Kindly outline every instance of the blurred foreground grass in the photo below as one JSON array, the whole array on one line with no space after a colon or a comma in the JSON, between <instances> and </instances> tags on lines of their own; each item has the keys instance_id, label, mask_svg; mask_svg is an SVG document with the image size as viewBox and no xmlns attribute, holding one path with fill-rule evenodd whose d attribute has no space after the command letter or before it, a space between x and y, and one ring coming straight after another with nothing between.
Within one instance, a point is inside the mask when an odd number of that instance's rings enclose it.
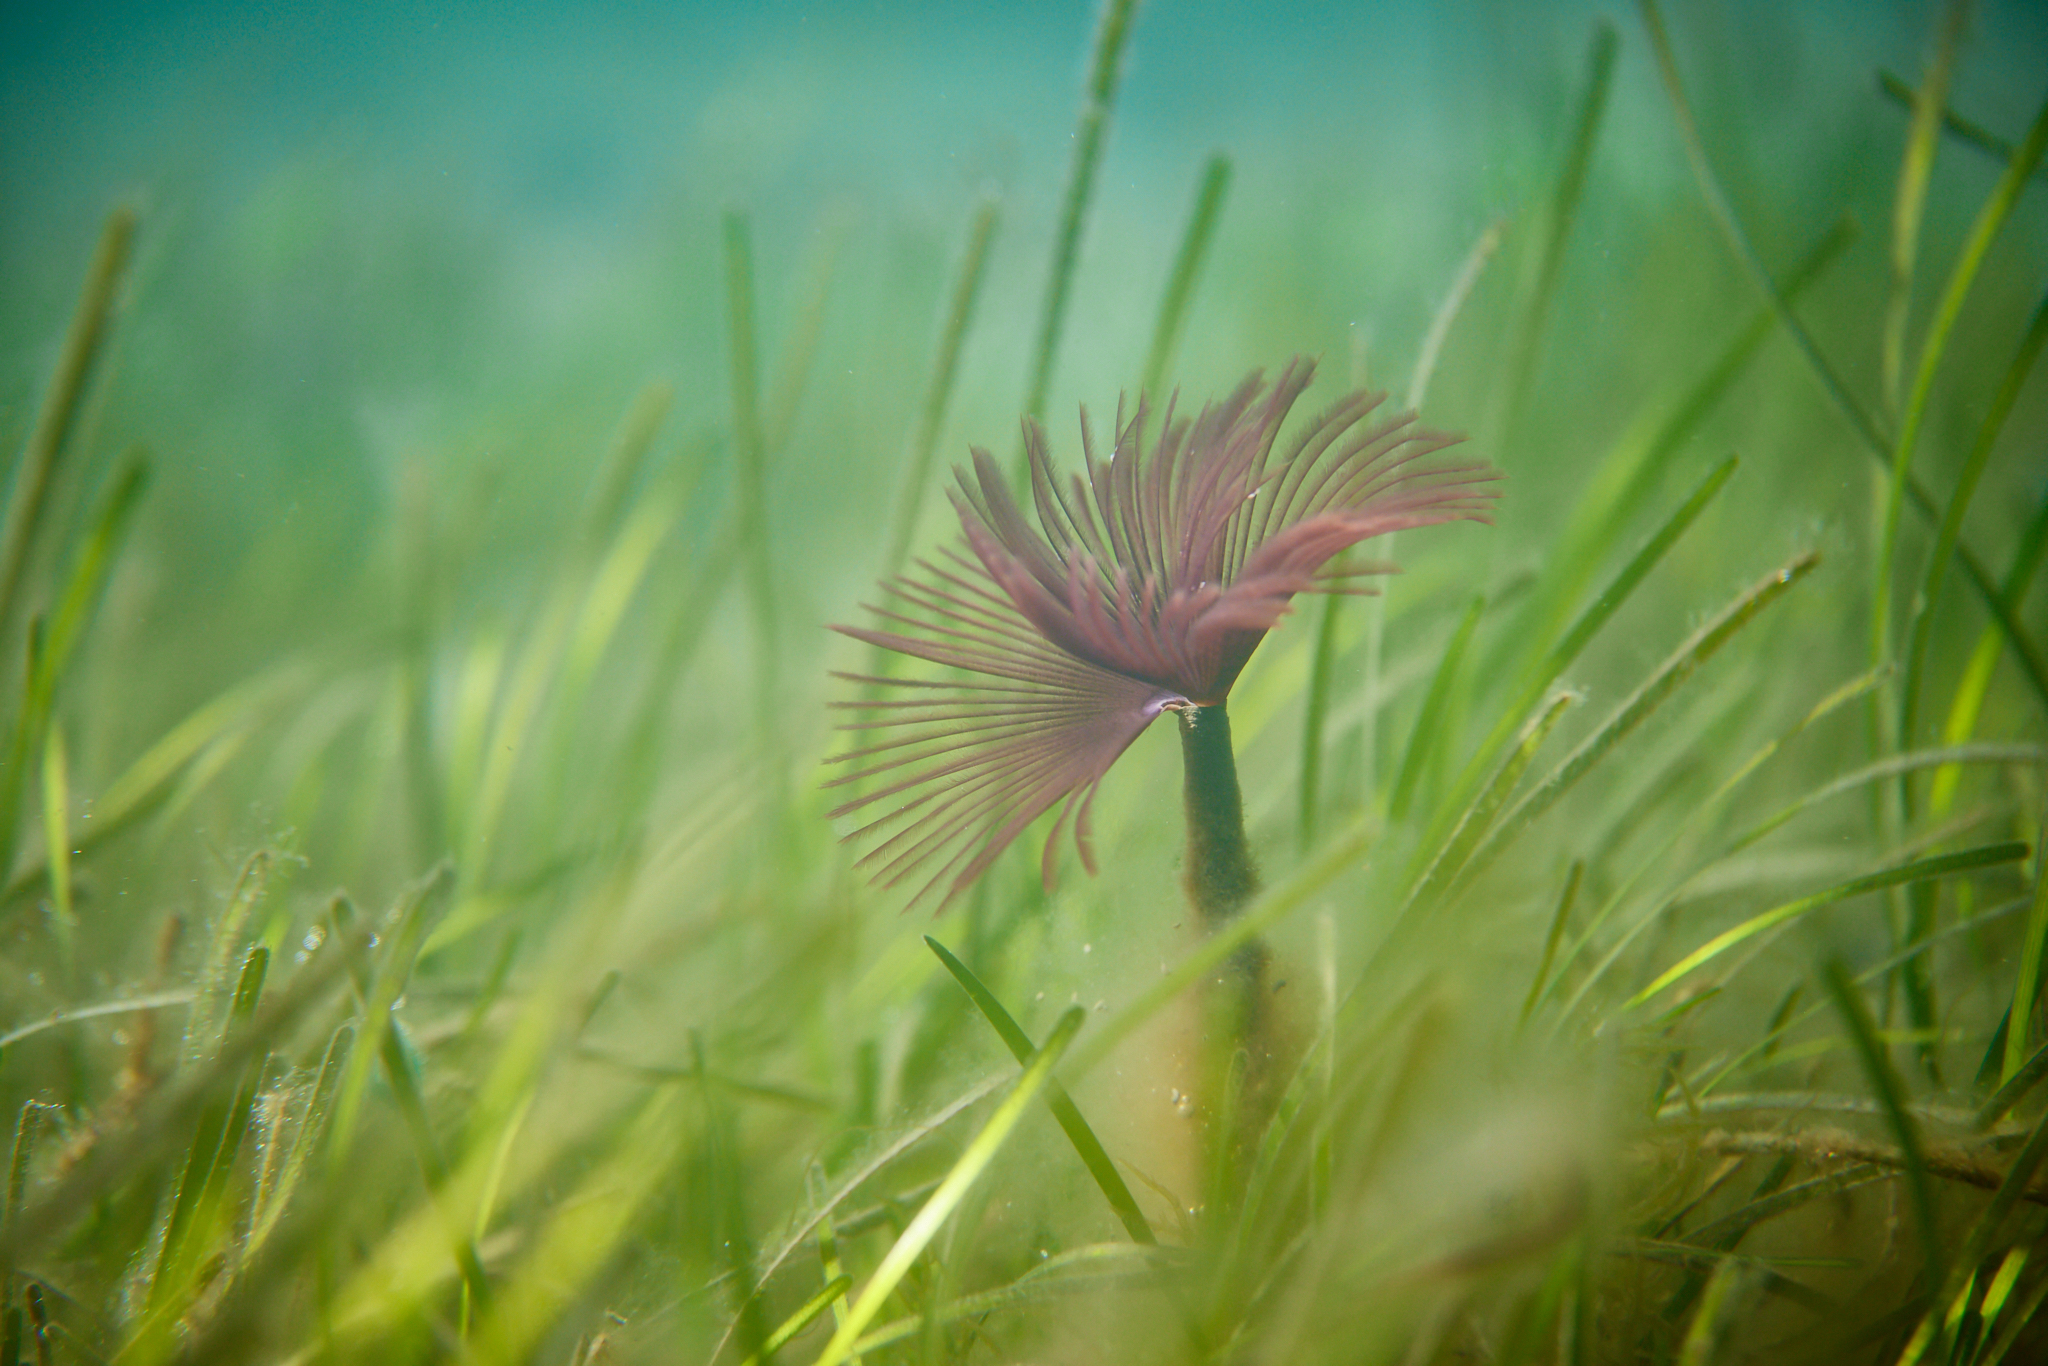
<instances>
[{"instance_id":1,"label":"blurred foreground grass","mask_svg":"<svg viewBox=\"0 0 2048 1366\"><path fill-rule=\"evenodd\" d=\"M827 217L810 264L768 258L745 211L688 215L720 282L695 344L718 368L493 396L474 416L394 410L383 488L353 488L312 421L301 484L251 495L228 486L233 444L288 418L293 400L220 374L220 396L148 389L207 284L136 276L152 224L113 214L18 460L0 551L5 690L0 1092L17 1118L1 1237L1 1361L747 1360L2026 1361L2048 1350L2042 988L2048 607L2032 593L2048 541L2042 149L2048 130L1943 122L1959 39L1945 18L1925 73L1869 100L1886 152L1859 160L1851 200L1774 207L1766 239L1690 99L1689 66L1648 4L1625 31L1601 23L1550 137L1546 191L1502 223L1475 223L1463 268L1417 291L1439 303L1382 353L1355 343L1352 297L1272 288L1274 252L1305 280L1350 278L1355 237L1272 239L1273 206L1234 204L1230 160L1187 168L1191 214L1105 232L1157 265L1158 319L1099 318L1067 286L1101 147L1084 116L1039 318L991 318L980 285L1004 206L963 205L957 247L873 286L838 282L909 244ZM1271 888L1232 933L1270 932L1301 1060L1250 1150L1202 1163L1185 995L1232 947L1191 941L1178 898L1173 754L1148 735L1103 792L1100 876L1039 890L1034 849L1005 859L951 919L912 926L850 869L824 817L825 669L867 662L815 624L948 528L938 486L954 431L1002 450L1015 419L974 338L1018 334L1034 407L1077 327L1123 366L1079 385L1099 411L1139 378L1184 373L1191 396L1295 349L1325 348L1323 402L1350 377L1403 391L1511 474L1498 529L1443 536L1379 599L1305 603L1234 694L1250 817ZM221 466L221 502L278 503L238 555L205 543L204 504L153 505L152 476L168 461ZM1602 158L1685 162L1684 203L1602 204ZM1090 72L1092 111L1112 109L1128 7L1109 8ZM1655 80L1664 123L1609 128L1617 79ZM461 309L393 272L389 308ZM422 453L417 433L470 423L464 452Z\"/></svg>"}]
</instances>

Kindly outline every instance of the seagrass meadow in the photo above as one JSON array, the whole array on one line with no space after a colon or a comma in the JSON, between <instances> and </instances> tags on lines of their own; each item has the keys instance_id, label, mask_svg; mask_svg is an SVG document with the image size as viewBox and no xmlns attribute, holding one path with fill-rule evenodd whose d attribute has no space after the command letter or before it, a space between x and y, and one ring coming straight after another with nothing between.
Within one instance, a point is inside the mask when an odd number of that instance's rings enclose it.
<instances>
[{"instance_id":1,"label":"seagrass meadow","mask_svg":"<svg viewBox=\"0 0 2048 1366\"><path fill-rule=\"evenodd\" d=\"M2048 21L2032 3L1251 6L1094 0L1029 7L115 7L21 15L0 64L0 449L10 461L0 558L0 1363L766 1362L2021 1363L2048 1360L2048 375ZM1200 425L1168 494L1116 440L1146 394L1149 441L1243 382L1303 386L1279 436L1246 416L1229 439L1310 452L1280 475ZM1155 631L1239 573L1269 595L1217 663L1172 670L1087 643ZM1305 435L1414 409L1442 447L1402 497L1296 471L1377 453ZM1167 527L1214 514L1226 549L1163 586ZM892 789L891 754L934 765L924 796ZM1139 527L1091 540L1089 498Z\"/></svg>"}]
</instances>

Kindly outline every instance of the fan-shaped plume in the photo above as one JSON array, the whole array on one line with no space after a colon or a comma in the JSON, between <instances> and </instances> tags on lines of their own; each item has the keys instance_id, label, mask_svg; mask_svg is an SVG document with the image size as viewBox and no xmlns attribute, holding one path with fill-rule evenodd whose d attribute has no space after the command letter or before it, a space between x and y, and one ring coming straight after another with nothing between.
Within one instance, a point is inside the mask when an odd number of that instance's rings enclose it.
<instances>
[{"instance_id":1,"label":"fan-shaped plume","mask_svg":"<svg viewBox=\"0 0 2048 1366\"><path fill-rule=\"evenodd\" d=\"M1060 807L1041 861L1050 887L1061 827L1071 820L1082 864L1094 872L1087 817L1094 792L1110 766L1162 710L1221 703L1259 641L1303 591L1359 591L1319 572L1336 553L1380 534L1457 519L1487 520L1498 474L1484 464L1429 459L1459 438L1421 427L1409 411L1375 418L1385 394L1348 394L1277 449L1280 425L1312 377L1313 363L1296 358L1269 389L1258 371L1190 423L1168 407L1155 425L1142 398L1128 422L1120 406L1111 456L1099 461L1083 409L1084 468L1061 485L1037 424L1023 422L1037 528L1025 517L992 456L978 447L952 492L965 542L886 584L875 628L834 627L859 640L945 667L946 678L910 680L841 674L853 683L895 694L881 701L837 703L873 713L847 725L867 742L833 761L852 766L829 785L862 784L862 792L832 813L868 816L847 838L874 842L860 862L881 886L918 883L913 902L936 897L941 910L1042 813ZM1392 570L1373 563L1341 577ZM1158 432L1148 451L1139 449L1148 426Z\"/></svg>"}]
</instances>

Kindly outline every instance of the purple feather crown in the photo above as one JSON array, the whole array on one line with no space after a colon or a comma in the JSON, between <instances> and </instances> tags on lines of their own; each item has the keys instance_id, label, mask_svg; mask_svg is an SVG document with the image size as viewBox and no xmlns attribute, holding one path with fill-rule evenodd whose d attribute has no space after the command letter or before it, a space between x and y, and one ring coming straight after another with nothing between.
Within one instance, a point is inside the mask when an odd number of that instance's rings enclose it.
<instances>
[{"instance_id":1,"label":"purple feather crown","mask_svg":"<svg viewBox=\"0 0 2048 1366\"><path fill-rule=\"evenodd\" d=\"M1095 872L1088 810L1109 767L1162 711L1221 703L1259 642L1303 591L1360 592L1345 579L1395 568L1371 563L1333 576L1323 568L1340 551L1381 534L1459 519L1487 521L1499 474L1484 463L1430 458L1462 438L1422 427L1411 411L1376 418L1384 393L1350 393L1279 446L1279 429L1313 375L1313 362L1296 357L1269 388L1258 371L1189 423L1168 404L1149 449L1142 448L1149 417L1143 398L1127 423L1120 403L1111 458L1099 461L1083 409L1084 470L1060 485L1038 424L1023 420L1037 528L1030 525L991 454L979 447L951 493L964 540L884 583L888 604L868 607L876 627L834 626L852 638L944 667L939 680L837 674L887 696L833 705L872 713L845 725L865 742L831 761L851 767L826 785L864 788L831 814L866 817L845 839L873 844L858 862L881 887L919 882L911 904L935 898L941 911L1041 814L1059 807L1042 854L1042 877L1052 886L1061 831L1070 821L1083 867Z\"/></svg>"}]
</instances>

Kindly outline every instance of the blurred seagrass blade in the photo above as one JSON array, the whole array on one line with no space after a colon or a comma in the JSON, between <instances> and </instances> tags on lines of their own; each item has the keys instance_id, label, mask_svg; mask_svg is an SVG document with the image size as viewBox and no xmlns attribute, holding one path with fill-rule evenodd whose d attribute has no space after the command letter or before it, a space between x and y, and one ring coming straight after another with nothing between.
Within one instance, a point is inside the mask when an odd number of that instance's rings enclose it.
<instances>
[{"instance_id":1,"label":"blurred seagrass blade","mask_svg":"<svg viewBox=\"0 0 2048 1366\"><path fill-rule=\"evenodd\" d=\"M156 812L176 810L223 767L254 730L287 697L301 690L315 675L302 661L286 660L232 687L194 711L160 737L111 782L94 804L93 819L75 832L72 844L74 857L88 855ZM0 908L17 907L47 876L46 868L39 862L17 871L0 891ZM175 782L182 774L186 780L182 787Z\"/></svg>"},{"instance_id":2,"label":"blurred seagrass blade","mask_svg":"<svg viewBox=\"0 0 2048 1366\"><path fill-rule=\"evenodd\" d=\"M2010 842L1921 859L1863 876L1767 910L1718 935L1655 978L1621 1005L1624 1011L1641 1006L1730 949L1759 934L1780 927L1821 908L1871 892L2016 861L2025 858L2029 848L2023 843Z\"/></svg>"},{"instance_id":3,"label":"blurred seagrass blade","mask_svg":"<svg viewBox=\"0 0 2048 1366\"><path fill-rule=\"evenodd\" d=\"M32 659L14 720L4 773L0 773L0 869L11 868L19 840L22 802L31 756L45 749L55 704L79 644L97 609L148 481L149 465L140 451L130 453L103 492L88 520L85 533L71 551L71 562L61 577L58 599L47 619L36 618L42 629L31 630ZM52 836L62 844L69 832L61 822Z\"/></svg>"},{"instance_id":4,"label":"blurred seagrass blade","mask_svg":"<svg viewBox=\"0 0 2048 1366\"><path fill-rule=\"evenodd\" d=\"M1135 1242L1155 1245L1157 1239L1116 1167L1066 1091L1055 1078L1046 1083L1047 1104L1106 1199ZM982 981L940 942L928 934L923 941L958 982L1020 1064L1027 1063L1037 1047Z\"/></svg>"},{"instance_id":5,"label":"blurred seagrass blade","mask_svg":"<svg viewBox=\"0 0 2048 1366\"><path fill-rule=\"evenodd\" d=\"M766 504L765 441L760 414L755 297L750 218L734 207L723 214L722 229L736 487L736 502L739 556L745 567L756 638L756 675L757 715L763 741L771 735L777 646L776 610Z\"/></svg>"},{"instance_id":6,"label":"blurred seagrass blade","mask_svg":"<svg viewBox=\"0 0 2048 1366\"><path fill-rule=\"evenodd\" d=\"M2002 164L2011 161L2016 145L1976 121L1958 113L1952 106L1942 109L1942 120L1945 131L1965 144L1974 147ZM1916 107L1917 92L1915 88L1889 69L1880 69L1877 74L1879 87L1882 93L1910 110ZM2048 168L2037 167L2035 174L2036 179L2048 178Z\"/></svg>"},{"instance_id":7,"label":"blurred seagrass blade","mask_svg":"<svg viewBox=\"0 0 2048 1366\"><path fill-rule=\"evenodd\" d=\"M1867 1003L1840 960L1830 958L1821 965L1821 978L1849 1031L1851 1040L1871 1087L1884 1109L1904 1158L1914 1220L1922 1247L1923 1273L1932 1284L1939 1286L1947 1272L1947 1248L1940 1232L1932 1180L1929 1174L1918 1123L1908 1109L1904 1087L1881 1042Z\"/></svg>"},{"instance_id":8,"label":"blurred seagrass blade","mask_svg":"<svg viewBox=\"0 0 2048 1366\"><path fill-rule=\"evenodd\" d=\"M1453 894L1467 886L1509 842L1575 785L1596 763L1654 712L1703 665L1760 614L1816 568L1821 559L1815 552L1803 552L1747 588L1693 633L1595 731L1584 739L1543 781L1527 792L1500 820L1462 870Z\"/></svg>"},{"instance_id":9,"label":"blurred seagrass blade","mask_svg":"<svg viewBox=\"0 0 2048 1366\"><path fill-rule=\"evenodd\" d=\"M1321 778L1326 740L1325 734L1337 651L1338 622L1347 594L1334 592L1323 595L1304 711L1298 814L1300 843L1304 852L1314 844L1321 805ZM1435 311L1417 353L1403 406L1419 412L1452 326L1502 240L1503 225L1497 221L1487 227L1467 253L1446 294ZM1365 688L1375 702L1364 720L1365 780L1368 788L1377 783L1377 741L1380 715L1384 708L1380 649L1385 613L1384 592L1374 596L1368 629ZM1379 558L1392 559L1393 534L1379 541Z\"/></svg>"},{"instance_id":10,"label":"blurred seagrass blade","mask_svg":"<svg viewBox=\"0 0 2048 1366\"><path fill-rule=\"evenodd\" d=\"M1596 20L1587 58L1587 73L1575 124L1540 236L1530 241L1538 252L1527 304L1515 334L1505 381L1499 390L1501 409L1496 429L1499 449L1495 459L1512 460L1527 396L1561 275L1563 261L1579 211L1610 92L1619 37L1613 23L1604 17Z\"/></svg>"},{"instance_id":11,"label":"blurred seagrass blade","mask_svg":"<svg viewBox=\"0 0 2048 1366\"><path fill-rule=\"evenodd\" d=\"M1941 736L1945 746L1965 743L1974 733L2005 639L1996 621L1984 626L1959 678ZM2016 615L2044 555L2048 555L2048 488L2044 488L2040 501L2018 544L2000 589L2000 603L2007 613ZM1947 813L1959 788L1961 769L1949 765L1937 771L1931 786L1929 811L1937 820Z\"/></svg>"},{"instance_id":12,"label":"blurred seagrass blade","mask_svg":"<svg viewBox=\"0 0 2048 1366\"><path fill-rule=\"evenodd\" d=\"M1070 290L1078 260L1081 239L1107 129L1121 77L1123 53L1137 6L1137 0L1103 0L1087 83L1073 139L1074 153L1065 187L1023 412L1033 420L1042 422ZM1021 484L1027 473L1021 436L1014 465L1014 479Z\"/></svg>"},{"instance_id":13,"label":"blurred seagrass blade","mask_svg":"<svg viewBox=\"0 0 2048 1366\"><path fill-rule=\"evenodd\" d=\"M1782 325L1824 389L1882 468L1889 474L1894 458L1892 441L1856 397L1791 308L1784 291L1777 285L1742 227L1708 157L1678 71L1676 60L1656 0L1637 0L1659 72L1703 197L1724 237L1771 304ZM1956 553L1970 582L2006 636L2041 701L2048 705L2048 660L2002 598L1987 569L1967 543L1958 542ZM1923 517L1938 521L1939 507L1924 485L1908 469L1900 476L1905 493Z\"/></svg>"},{"instance_id":14,"label":"blurred seagrass blade","mask_svg":"<svg viewBox=\"0 0 2048 1366\"><path fill-rule=\"evenodd\" d=\"M764 1262L755 1280L756 1295L812 1234L828 1227L834 1212L851 1196L907 1152L924 1142L961 1114L997 1090L1007 1078L999 1073L975 1084L953 1100L900 1131L839 1183L831 1196L821 1202L794 1227L776 1253ZM740 1320L734 1315L708 1359L716 1362L730 1341Z\"/></svg>"},{"instance_id":15,"label":"blurred seagrass blade","mask_svg":"<svg viewBox=\"0 0 2048 1366\"><path fill-rule=\"evenodd\" d=\"M1872 663L1889 657L1891 596L1898 545L1898 526L1906 496L1907 481L1930 404L1934 382L1962 309L1993 241L1999 234L2027 180L2048 150L2048 99L2044 101L2032 127L1980 211L1954 265L1923 343L1892 459L1873 593ZM1957 524L1950 526L1948 516L1941 517L1937 553L1942 562L1960 541L1960 514L1974 488L1976 473L1968 465L1981 466L2004 415L1998 412L1969 458L1950 503ZM2015 394L2040 347L2039 315L2027 341L2022 342L2008 381ZM1905 816L1912 818L1911 788L1903 788ZM1909 694L1915 687L1911 665L1903 685ZM1895 743L1911 744L1911 737L1901 732ZM1938 589L1940 569L1929 569Z\"/></svg>"},{"instance_id":16,"label":"blurred seagrass blade","mask_svg":"<svg viewBox=\"0 0 2048 1366\"><path fill-rule=\"evenodd\" d=\"M1076 1005L1065 1011L1007 1096L887 1252L818 1359L818 1366L838 1366L852 1354L853 1346L940 1229L980 1179L1066 1051L1084 1021L1086 1012Z\"/></svg>"},{"instance_id":17,"label":"blurred seagrass blade","mask_svg":"<svg viewBox=\"0 0 2048 1366\"><path fill-rule=\"evenodd\" d=\"M51 477L75 423L90 371L105 340L117 288L129 255L137 220L134 210L124 206L110 212L89 265L78 304L59 353L58 362L16 469L4 524L0 524L0 630L4 630L17 616L17 596L46 502Z\"/></svg>"},{"instance_id":18,"label":"blurred seagrass blade","mask_svg":"<svg viewBox=\"0 0 2048 1366\"><path fill-rule=\"evenodd\" d=\"M200 1110L191 1145L167 1213L155 1267L150 1276L145 1314L126 1350L146 1361L169 1350L170 1319L183 1313L202 1290L199 1261L222 1230L216 1229L235 1157L248 1126L250 1109L266 1053L260 1050L244 1061L227 1099L215 1099ZM221 1039L251 1027L269 959L268 949L256 944L245 953Z\"/></svg>"},{"instance_id":19,"label":"blurred seagrass blade","mask_svg":"<svg viewBox=\"0 0 2048 1366\"><path fill-rule=\"evenodd\" d=\"M1731 478L1739 461L1732 455L1713 469L1598 595L1594 597L1546 655L1530 659L1517 692L1502 711L1491 732L1478 745L1441 806L1416 855L1418 864L1427 852L1440 850L1454 810L1471 799L1482 777L1517 726L1523 725L1535 704L1627 600Z\"/></svg>"},{"instance_id":20,"label":"blurred seagrass blade","mask_svg":"<svg viewBox=\"0 0 2048 1366\"><path fill-rule=\"evenodd\" d=\"M1445 725L1450 699L1466 651L1486 608L1486 596L1475 594L1447 643L1425 693L1398 770L1389 805L1390 819L1397 823L1403 820L1426 767L1446 744Z\"/></svg>"},{"instance_id":21,"label":"blurred seagrass blade","mask_svg":"<svg viewBox=\"0 0 2048 1366\"><path fill-rule=\"evenodd\" d=\"M635 1227L650 1201L671 1177L687 1132L680 1082L656 1087L609 1148L549 1212L510 1271L503 1290L476 1328L463 1359L481 1366L504 1366L532 1360L535 1347Z\"/></svg>"},{"instance_id":22,"label":"blurred seagrass blade","mask_svg":"<svg viewBox=\"0 0 2048 1366\"><path fill-rule=\"evenodd\" d=\"M1898 733L1900 746L1917 744L1918 713L1923 674L1937 617L1936 608L1946 575L1947 566L1961 537L1962 521L2005 423L2048 338L2048 296L2043 297L1983 418L1946 505L1917 597L1913 601L1909 644L1903 668ZM1910 783L1902 779L1901 802L1909 816L1917 809Z\"/></svg>"},{"instance_id":23,"label":"blurred seagrass blade","mask_svg":"<svg viewBox=\"0 0 2048 1366\"><path fill-rule=\"evenodd\" d=\"M879 578L887 579L902 571L927 496L931 464L957 375L959 359L983 279L988 252L1000 221L1000 203L993 194L986 194L978 203L942 326L931 373L899 484L893 520ZM876 659L887 658L886 653L876 648Z\"/></svg>"},{"instance_id":24,"label":"blurred seagrass blade","mask_svg":"<svg viewBox=\"0 0 2048 1366\"><path fill-rule=\"evenodd\" d=\"M1625 534L1671 464L1705 420L1731 392L1778 325L1774 309L1764 303L1699 373L1666 399L1644 404L1582 488L1522 619L1528 623L1510 638L1550 641L1566 629L1566 618L1615 544ZM1857 238L1856 221L1846 215L1835 222L1785 278L1782 291L1788 301L1797 300L1827 272ZM1496 654L1510 648L1505 641Z\"/></svg>"},{"instance_id":25,"label":"blurred seagrass blade","mask_svg":"<svg viewBox=\"0 0 2048 1366\"><path fill-rule=\"evenodd\" d=\"M1922 86L1914 93L1910 126L1895 193L1890 252L1891 284L1881 340L1881 389L1886 411L1896 415L1905 356L1905 340L1915 263L1928 186L1937 148L1941 111L1945 105L1954 70L1957 46L1969 8L1967 0L1950 0L1945 7L1932 65Z\"/></svg>"},{"instance_id":26,"label":"blurred seagrass blade","mask_svg":"<svg viewBox=\"0 0 2048 1366\"><path fill-rule=\"evenodd\" d=\"M1140 383L1139 395L1155 405L1163 401L1163 383L1181 335L1195 284L1213 238L1232 177L1232 162L1228 156L1218 151L1207 159L1193 208L1164 291Z\"/></svg>"}]
</instances>

